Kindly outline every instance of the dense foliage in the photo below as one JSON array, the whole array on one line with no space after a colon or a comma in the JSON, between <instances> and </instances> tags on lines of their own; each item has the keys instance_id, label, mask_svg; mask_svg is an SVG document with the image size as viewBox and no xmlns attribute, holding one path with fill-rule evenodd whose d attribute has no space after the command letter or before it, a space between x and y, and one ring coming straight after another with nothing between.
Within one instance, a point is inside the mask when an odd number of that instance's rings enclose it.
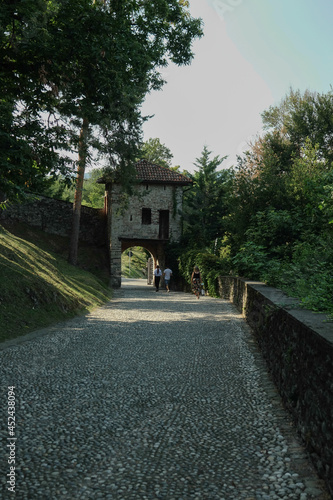
<instances>
[{"instance_id":1,"label":"dense foliage","mask_svg":"<svg viewBox=\"0 0 333 500\"><path fill-rule=\"evenodd\" d=\"M45 80L45 62L42 48L49 44L47 25L54 14L55 3L42 0L32 0L20 1L2 0L0 12L0 79L1 83L0 104L0 183L3 200L10 200L24 197L27 187L37 189L40 181L46 174L58 171L67 176L71 165L65 131L59 121L50 116L43 114L44 110L50 109L55 98L55 88L46 91ZM61 149L62 156L56 152Z\"/></svg>"},{"instance_id":2,"label":"dense foliage","mask_svg":"<svg viewBox=\"0 0 333 500\"><path fill-rule=\"evenodd\" d=\"M221 272L263 281L270 285L281 288L290 295L297 297L304 306L313 310L333 313L333 92L323 95L307 92L303 95L292 90L279 106L272 107L262 115L267 132L256 141L230 172L218 176L205 150L194 177L204 179L204 184L196 182L185 209L190 213L190 227L185 229L183 245L179 259L182 275L188 280L194 264L201 265L204 278L211 293L215 293L216 277ZM207 176L203 176L204 171L212 171L214 181ZM212 260L207 259L207 251ZM201 203L200 197L206 197ZM188 253L188 247L194 249Z\"/></svg>"},{"instance_id":3,"label":"dense foliage","mask_svg":"<svg viewBox=\"0 0 333 500\"><path fill-rule=\"evenodd\" d=\"M150 2L89 0L2 0L0 16L0 58L2 62L0 70L1 89L0 106L0 180L5 199L11 200L23 197L27 187L38 188L39 181L48 174L60 173L66 177L73 175L74 159L79 161L79 166L85 166L94 150L102 154L112 168L116 165L128 172L123 177L127 179L131 163L136 154L141 134L142 117L140 107L148 91L161 88L164 82L159 71L171 61L179 65L190 63L193 56L191 48L193 39L202 35L201 20L192 18L188 10L189 4L183 0L155 0Z\"/></svg>"}]
</instances>

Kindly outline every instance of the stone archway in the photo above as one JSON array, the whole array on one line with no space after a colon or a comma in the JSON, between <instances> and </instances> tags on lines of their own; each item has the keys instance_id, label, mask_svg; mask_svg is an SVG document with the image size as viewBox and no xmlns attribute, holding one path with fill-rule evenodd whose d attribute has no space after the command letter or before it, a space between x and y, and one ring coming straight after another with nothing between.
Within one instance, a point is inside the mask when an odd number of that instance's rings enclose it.
<instances>
[{"instance_id":1,"label":"stone archway","mask_svg":"<svg viewBox=\"0 0 333 500\"><path fill-rule=\"evenodd\" d=\"M121 254L129 248L132 247L141 247L147 250L151 254L153 262L153 269L155 269L158 263L163 270L165 263L165 245L163 241L157 240L138 239L128 238L121 238ZM148 275L147 284L151 284L149 273Z\"/></svg>"},{"instance_id":2,"label":"stone archway","mask_svg":"<svg viewBox=\"0 0 333 500\"><path fill-rule=\"evenodd\" d=\"M121 269L121 280L125 277L131 278L134 270L134 277L138 277L139 268L142 272L141 279L145 278L148 286L153 283L153 277L154 263L157 257L152 254L151 249L148 249L145 243L139 245L135 244L130 244L130 242L123 242L122 246ZM128 250L132 250L131 256L128 251Z\"/></svg>"},{"instance_id":3,"label":"stone archway","mask_svg":"<svg viewBox=\"0 0 333 500\"><path fill-rule=\"evenodd\" d=\"M128 248L136 246L145 248L147 250L151 253L153 260L153 268L155 268L158 263L162 270L165 266L165 246L168 240L144 239L123 237L119 237L116 241L111 242L111 276L110 283L113 288L117 288L121 287L121 254Z\"/></svg>"}]
</instances>

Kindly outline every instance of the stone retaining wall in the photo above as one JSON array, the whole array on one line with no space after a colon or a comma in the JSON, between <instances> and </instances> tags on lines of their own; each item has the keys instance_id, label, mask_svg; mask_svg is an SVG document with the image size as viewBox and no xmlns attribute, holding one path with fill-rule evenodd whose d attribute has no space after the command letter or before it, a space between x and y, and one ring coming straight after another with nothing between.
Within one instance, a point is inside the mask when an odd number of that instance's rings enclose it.
<instances>
[{"instance_id":1,"label":"stone retaining wall","mask_svg":"<svg viewBox=\"0 0 333 500\"><path fill-rule=\"evenodd\" d=\"M233 302L243 314L254 333L275 383L279 390L285 405L292 415L297 428L305 443L319 475L326 480L330 492L333 496L333 322L328 322L326 316L297 308L297 300L287 297L283 292L260 283L232 277L219 277L220 296Z\"/></svg>"},{"instance_id":2,"label":"stone retaining wall","mask_svg":"<svg viewBox=\"0 0 333 500\"><path fill-rule=\"evenodd\" d=\"M47 233L69 237L72 225L73 205L72 203L54 199L38 195L29 197L26 203L18 204L14 204L0 213L0 220L13 220L24 223L38 228ZM103 210L95 209L90 207L82 206L81 210L80 229L80 240L98 246L103 246L107 244L106 217Z\"/></svg>"}]
</instances>

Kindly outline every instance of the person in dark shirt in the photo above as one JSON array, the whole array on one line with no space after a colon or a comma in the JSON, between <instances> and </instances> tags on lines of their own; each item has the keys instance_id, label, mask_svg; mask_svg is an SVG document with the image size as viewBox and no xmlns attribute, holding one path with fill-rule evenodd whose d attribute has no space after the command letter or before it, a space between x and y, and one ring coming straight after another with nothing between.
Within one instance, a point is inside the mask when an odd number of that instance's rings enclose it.
<instances>
[{"instance_id":1,"label":"person in dark shirt","mask_svg":"<svg viewBox=\"0 0 333 500\"><path fill-rule=\"evenodd\" d=\"M201 286L201 274L199 269L198 266L195 266L191 276L191 282L193 294L194 293L197 297L198 300L200 298Z\"/></svg>"},{"instance_id":2,"label":"person in dark shirt","mask_svg":"<svg viewBox=\"0 0 333 500\"><path fill-rule=\"evenodd\" d=\"M155 282L156 292L160 291L159 290L160 278L161 280L162 275L162 271L159 266L158 264L154 272Z\"/></svg>"}]
</instances>

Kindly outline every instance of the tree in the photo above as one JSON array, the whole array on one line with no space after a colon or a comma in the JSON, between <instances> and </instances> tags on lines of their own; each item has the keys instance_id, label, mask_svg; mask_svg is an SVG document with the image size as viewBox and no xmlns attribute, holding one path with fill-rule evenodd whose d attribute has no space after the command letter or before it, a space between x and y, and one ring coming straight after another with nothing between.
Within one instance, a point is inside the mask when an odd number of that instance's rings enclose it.
<instances>
[{"instance_id":1,"label":"tree","mask_svg":"<svg viewBox=\"0 0 333 500\"><path fill-rule=\"evenodd\" d=\"M25 1L26 10L17 22L17 3L6 0L5 38L3 49L8 62L6 74L7 87L10 91L7 106L9 121L13 121L20 103L25 102L19 89L26 91L26 107L43 133L41 111L55 117L52 121L56 135L53 139L55 158L62 158L55 150L61 146L78 151L77 185L74 206L74 219L70 256L72 264L76 261L82 187L85 169L94 148L108 159L109 169L114 170L116 165L123 181L130 178L130 166L137 154L137 146L141 138L142 119L140 107L147 92L160 88L164 84L158 69L171 62L180 65L189 63L193 56L191 49L193 39L202 35L201 20L191 18L188 9L188 2L173 0L157 0L149 2L116 0L111 3L101 0L39 0L34 6L32 0ZM19 87L16 82L18 72L24 76ZM27 132L23 144L28 145L29 136ZM21 28L18 38L16 23ZM15 29L10 29L14 19ZM37 171L43 172L37 164ZM44 137L51 141L49 134Z\"/></svg>"},{"instance_id":2,"label":"tree","mask_svg":"<svg viewBox=\"0 0 333 500\"><path fill-rule=\"evenodd\" d=\"M71 263L76 264L80 213L84 172L89 156L89 147L94 146L103 154L107 154L110 168L117 166L119 173L123 180L131 177L130 167L136 154L141 132L142 118L140 112L140 107L147 92L160 88L164 83L157 68L167 65L169 59L177 64L188 64L192 58L191 45L193 38L201 35L200 21L190 17L184 2L159 0L154 2L128 2L116 1L111 4L99 1L91 4L90 0L62 0L61 8L57 14L52 35L62 49L57 52L56 57L46 69L50 79L59 90L58 112L65 117L75 133L74 138L78 145L79 156L74 211L73 226L69 259ZM60 43L67 33L79 41L73 53L73 45Z\"/></svg>"},{"instance_id":3,"label":"tree","mask_svg":"<svg viewBox=\"0 0 333 500\"><path fill-rule=\"evenodd\" d=\"M333 161L333 91L323 94L307 91L303 93L291 89L289 93L281 102L278 106L272 106L266 111L262 115L264 127L268 130L278 133L287 141L292 145L295 156L299 156L302 148L306 147L306 142L309 140L314 148L317 144L319 156L327 162L327 167L330 168Z\"/></svg>"},{"instance_id":4,"label":"tree","mask_svg":"<svg viewBox=\"0 0 333 500\"><path fill-rule=\"evenodd\" d=\"M42 0L29 0L23 1L2 0L0 12L0 79L1 83L0 112L0 185L3 193L4 203L24 198L27 189L35 189L46 175L60 172L67 178L71 175L72 159L67 155L68 143L65 131L59 121L41 112L48 109L54 98L54 88L46 91L44 83L44 68L41 47L48 44L48 32L47 25L56 4ZM62 156L57 152L62 149Z\"/></svg>"},{"instance_id":5,"label":"tree","mask_svg":"<svg viewBox=\"0 0 333 500\"><path fill-rule=\"evenodd\" d=\"M164 166L170 169L171 165L171 161L173 156L169 148L162 144L158 138L150 138L148 141L144 142L140 152L140 157L145 159L152 163L155 163L161 166Z\"/></svg>"},{"instance_id":6,"label":"tree","mask_svg":"<svg viewBox=\"0 0 333 500\"><path fill-rule=\"evenodd\" d=\"M288 194L286 185L288 177L292 167L293 159L295 153L293 145L277 131L274 130L266 133L264 137L259 138L252 144L251 149L238 159L237 166L233 169L230 193L227 200L229 215L227 222L230 243L235 251L241 246L246 239L246 232L253 216L258 212L263 212L270 209L289 210L292 206L292 200Z\"/></svg>"},{"instance_id":7,"label":"tree","mask_svg":"<svg viewBox=\"0 0 333 500\"><path fill-rule=\"evenodd\" d=\"M283 239L280 222L283 219L276 215L277 211L293 212L293 217L282 217L286 220L294 227L290 230L285 229L285 242L290 242L300 237L301 225L298 221L303 218L303 227L306 223L306 214L316 214L318 224L322 214L319 209L319 192L326 207L330 206L323 189L332 164L333 156L333 92L321 95L307 91L302 94L298 91L291 90L278 106L271 107L262 114L264 126L267 131L263 137L259 138L239 161L234 171L232 190L229 200L229 210L228 227L232 247L235 252L250 238L249 227L258 226L258 220L266 219L275 223L268 222L271 234L277 220L276 230L279 235L271 238L273 247L278 238L281 243Z\"/></svg>"},{"instance_id":8,"label":"tree","mask_svg":"<svg viewBox=\"0 0 333 500\"><path fill-rule=\"evenodd\" d=\"M215 156L212 160L210 157L211 153L205 145L201 155L194 164L199 169L191 176L193 180L193 187L185 192L184 203L184 236L194 247L203 248L211 247L215 239L222 236L224 232L224 227L223 218L226 214L226 206L224 200L224 196L226 192L226 184L229 178L229 172L225 170L217 171L217 169L227 157Z\"/></svg>"},{"instance_id":9,"label":"tree","mask_svg":"<svg viewBox=\"0 0 333 500\"><path fill-rule=\"evenodd\" d=\"M158 68L168 65L168 59L177 64L188 64L192 58L191 46L193 38L201 35L200 21L191 18L187 9L187 2L157 0L152 2L134 2L126 3L119 1L109 5L95 3L98 26L96 26L97 40L95 38L95 30L91 31L93 40L88 44L102 51L103 62L99 56L100 65L95 63L95 53L87 69L87 59L81 67L84 77L79 79L79 91L75 90L80 106L74 110L69 106L71 114L82 121L79 145L79 160L76 193L74 203L74 219L69 260L74 264L76 263L82 188L86 158L88 130L89 124L93 124L102 130L107 143L107 151L115 153L119 156L118 166L121 174L126 169L127 178L130 163L134 158L134 154L129 154L129 143L138 143L138 132L141 128L142 119L138 110L147 92L160 88L163 83ZM109 21L106 33L101 33L100 25L105 18ZM91 72L95 69L94 85L91 85ZM76 85L78 81L76 66L74 75ZM96 104L102 115L96 115ZM109 57L108 64L101 64ZM68 94L72 100L72 91Z\"/></svg>"},{"instance_id":10,"label":"tree","mask_svg":"<svg viewBox=\"0 0 333 500\"><path fill-rule=\"evenodd\" d=\"M255 274L260 267L267 270L270 262L278 275L281 264L288 266L291 261L298 262L299 250L305 244L311 246L313 254L317 254L316 246L326 241L329 248L331 239L332 199L332 168L331 157L332 153L331 140L333 136L333 122L329 119L332 111L332 91L327 95L306 92L302 95L292 91L281 103L278 107L271 108L263 114L264 122L268 130L265 135L256 141L251 148L239 161L238 166L234 169L230 194L228 198L229 216L227 220L229 236L228 241L233 255L238 263L252 263L245 269L248 275L251 267ZM324 115L328 119L323 123Z\"/></svg>"},{"instance_id":11,"label":"tree","mask_svg":"<svg viewBox=\"0 0 333 500\"><path fill-rule=\"evenodd\" d=\"M82 194L82 203L83 205L95 208L100 209L104 208L105 187L104 185L97 182L97 180L103 176L104 172L102 168L96 168L87 174L85 175ZM67 201L73 203L75 191L75 186L74 184L67 186L63 178L59 176L55 179L49 177L44 180L42 188L38 190L38 194L61 200Z\"/></svg>"}]
</instances>

